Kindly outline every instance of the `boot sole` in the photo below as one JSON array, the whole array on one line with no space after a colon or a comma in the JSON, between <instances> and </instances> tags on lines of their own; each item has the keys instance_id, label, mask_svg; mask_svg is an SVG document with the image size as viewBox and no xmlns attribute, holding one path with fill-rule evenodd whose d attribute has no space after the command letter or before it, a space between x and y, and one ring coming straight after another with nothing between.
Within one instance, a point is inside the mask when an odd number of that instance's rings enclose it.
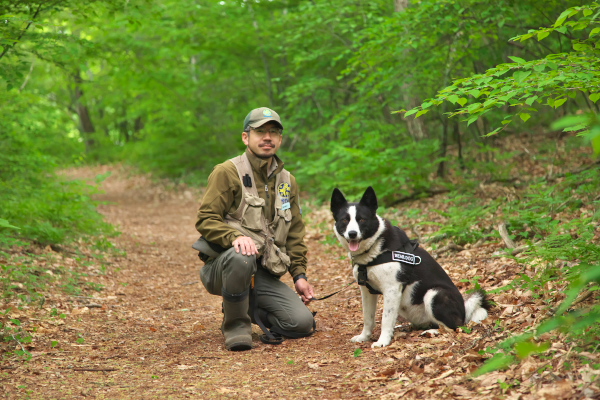
<instances>
[{"instance_id":1,"label":"boot sole","mask_svg":"<svg viewBox=\"0 0 600 400\"><path fill-rule=\"evenodd\" d=\"M228 349L228 350L233 351L245 351L250 350L254 347L252 346L254 345L243 342L241 343L235 343L229 346Z\"/></svg>"}]
</instances>

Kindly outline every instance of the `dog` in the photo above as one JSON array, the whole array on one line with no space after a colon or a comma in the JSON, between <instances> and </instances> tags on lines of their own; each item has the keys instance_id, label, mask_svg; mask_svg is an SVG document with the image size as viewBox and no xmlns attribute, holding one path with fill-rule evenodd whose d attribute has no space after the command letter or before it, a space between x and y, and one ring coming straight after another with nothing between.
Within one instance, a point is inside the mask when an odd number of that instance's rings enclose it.
<instances>
[{"instance_id":1,"label":"dog","mask_svg":"<svg viewBox=\"0 0 600 400\"><path fill-rule=\"evenodd\" d=\"M337 187L333 191L331 201L331 209L335 222L334 231L342 246L348 250L353 267L353 273L360 286L362 300L364 324L362 332L350 340L354 342L364 342L370 340L375 326L375 318L378 293L383 295L383 311L380 337L372 346L373 348L387 346L391 343L398 314L408 320L416 329L437 329L441 325L453 330L472 321L479 322L487 318L491 304L482 290L476 292L465 300L444 269L415 241L411 241L403 230L392 225L390 221L377 215L378 202L374 189L368 186L359 203L348 202L342 192Z\"/></svg>"}]
</instances>

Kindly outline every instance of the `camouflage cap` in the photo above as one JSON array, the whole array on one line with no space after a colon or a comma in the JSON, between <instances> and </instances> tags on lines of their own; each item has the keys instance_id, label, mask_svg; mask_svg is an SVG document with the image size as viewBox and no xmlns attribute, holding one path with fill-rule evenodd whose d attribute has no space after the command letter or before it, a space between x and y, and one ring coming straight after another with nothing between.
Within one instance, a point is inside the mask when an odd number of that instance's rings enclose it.
<instances>
[{"instance_id":1,"label":"camouflage cap","mask_svg":"<svg viewBox=\"0 0 600 400\"><path fill-rule=\"evenodd\" d=\"M246 130L249 125L252 128L256 128L261 126L268 122L272 121L279 125L282 130L283 128L279 115L274 111L266 107L261 107L251 111L246 117L244 123L243 129Z\"/></svg>"}]
</instances>

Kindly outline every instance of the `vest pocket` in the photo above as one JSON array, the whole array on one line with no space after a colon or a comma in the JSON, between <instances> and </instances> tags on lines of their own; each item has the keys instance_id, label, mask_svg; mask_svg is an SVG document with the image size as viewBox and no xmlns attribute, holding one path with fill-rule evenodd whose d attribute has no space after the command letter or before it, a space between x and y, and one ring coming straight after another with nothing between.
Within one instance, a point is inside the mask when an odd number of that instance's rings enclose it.
<instances>
[{"instance_id":1,"label":"vest pocket","mask_svg":"<svg viewBox=\"0 0 600 400\"><path fill-rule=\"evenodd\" d=\"M252 195L246 192L245 195L245 199L247 206L243 213L241 223L242 227L252 231L258 232L262 231L262 211L265 201L261 198Z\"/></svg>"},{"instance_id":2,"label":"vest pocket","mask_svg":"<svg viewBox=\"0 0 600 400\"><path fill-rule=\"evenodd\" d=\"M274 241L277 246L284 246L287 240L287 237L291 226L292 214L290 209L284 210L276 209L277 217L274 223Z\"/></svg>"},{"instance_id":3,"label":"vest pocket","mask_svg":"<svg viewBox=\"0 0 600 400\"><path fill-rule=\"evenodd\" d=\"M291 261L290 257L276 246L272 241L267 247L265 256L263 258L263 266L271 273L276 276L281 276L287 272L290 265Z\"/></svg>"}]
</instances>

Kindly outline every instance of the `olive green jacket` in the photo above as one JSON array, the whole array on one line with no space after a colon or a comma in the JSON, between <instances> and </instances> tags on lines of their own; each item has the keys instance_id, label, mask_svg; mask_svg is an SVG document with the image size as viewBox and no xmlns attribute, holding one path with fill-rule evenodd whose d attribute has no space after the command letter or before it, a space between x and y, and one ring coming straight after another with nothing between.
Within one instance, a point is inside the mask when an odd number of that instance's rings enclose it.
<instances>
[{"instance_id":1,"label":"olive green jacket","mask_svg":"<svg viewBox=\"0 0 600 400\"><path fill-rule=\"evenodd\" d=\"M233 213L238 207L242 198L242 185L235 166L230 160L215 166L208 179L208 184L197 214L196 228L206 240L226 248L232 247L232 242L243 234L223 221L227 213ZM306 272L307 259L306 258L307 248L304 242L305 228L300 211L298 189L294 176L291 175L291 193L290 200L292 216L292 221L286 244L287 253L291 260L289 271L293 277ZM251 183L256 186L259 196L265 200L266 207L265 216L268 221L272 221L275 208L276 187L275 189L276 176L283 168L283 161L274 155L271 171L267 171L268 161L255 156L251 151L246 150L256 182ZM264 188L268 183L268 195Z\"/></svg>"}]
</instances>

